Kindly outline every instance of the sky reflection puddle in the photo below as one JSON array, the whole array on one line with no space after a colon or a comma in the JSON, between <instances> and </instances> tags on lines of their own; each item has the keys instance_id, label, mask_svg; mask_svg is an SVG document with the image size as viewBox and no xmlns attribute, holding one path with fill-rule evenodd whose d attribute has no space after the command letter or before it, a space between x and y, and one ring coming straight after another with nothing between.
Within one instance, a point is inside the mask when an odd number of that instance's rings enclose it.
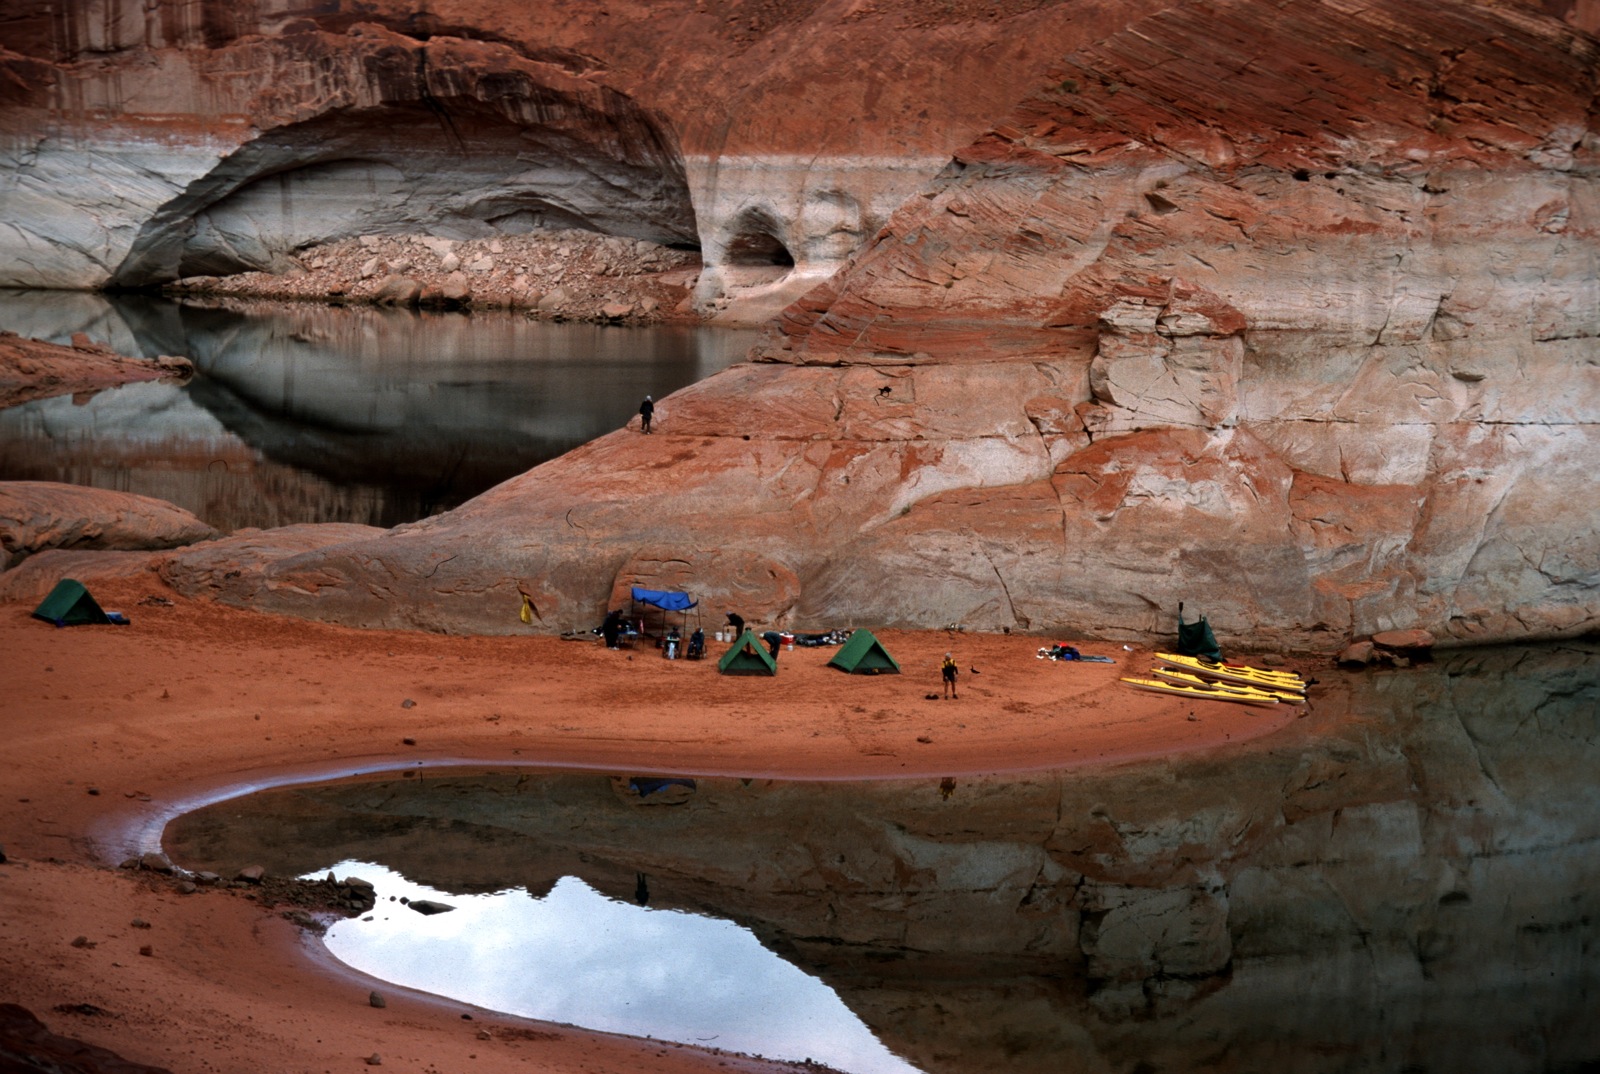
<instances>
[{"instance_id":1,"label":"sky reflection puddle","mask_svg":"<svg viewBox=\"0 0 1600 1074\"><path fill-rule=\"evenodd\" d=\"M385 866L346 860L314 875L358 876L375 884L379 904L366 918L337 922L326 933L327 948L344 963L383 980L510 1014L593 1029L795 1061L810 1059L852 1074L916 1074L917 1069L889 1052L828 986L763 948L751 931L731 922L674 910L656 910L607 898L573 875L561 878L547 895L537 899L520 889L479 896L454 895L411 882ZM408 909L399 898L433 900L455 906L454 911L428 916Z\"/></svg>"}]
</instances>

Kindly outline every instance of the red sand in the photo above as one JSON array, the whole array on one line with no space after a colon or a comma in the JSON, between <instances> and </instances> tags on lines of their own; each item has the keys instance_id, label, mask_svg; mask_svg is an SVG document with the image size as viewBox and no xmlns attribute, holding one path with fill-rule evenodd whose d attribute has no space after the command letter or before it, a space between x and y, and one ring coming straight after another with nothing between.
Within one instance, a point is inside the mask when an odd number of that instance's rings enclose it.
<instances>
[{"instance_id":1,"label":"red sand","mask_svg":"<svg viewBox=\"0 0 1600 1074\"><path fill-rule=\"evenodd\" d=\"M156 583L96 584L98 600L131 616L132 626L55 629L30 617L31 605L0 605L5 686L0 844L10 861L0 866L0 1002L21 1003L57 1031L178 1072L352 1071L377 1052L385 1066L417 1071L514 1070L615 1072L791 1069L777 1064L521 1021L417 995L340 970L294 924L234 891L184 895L112 867L132 852L132 833L191 795L293 769L344 769L385 759L548 763L607 771L812 777L931 776L1110 763L1167 752L1214 749L1271 733L1296 714L1138 693L1118 683L1118 675L1148 671L1150 654L1092 642L1079 648L1115 657L1116 666L1037 660L1041 637L885 632L879 635L905 673L863 678L825 667L834 649L783 651L776 678L718 676L715 640L705 662L666 661L653 648L622 652L550 637L455 637L353 630L175 599L172 606L140 605ZM959 700L940 700L939 661L951 649L962 667ZM103 1015L61 1013L57 1005L93 1004ZM390 999L382 1010L367 1002L374 986Z\"/></svg>"}]
</instances>

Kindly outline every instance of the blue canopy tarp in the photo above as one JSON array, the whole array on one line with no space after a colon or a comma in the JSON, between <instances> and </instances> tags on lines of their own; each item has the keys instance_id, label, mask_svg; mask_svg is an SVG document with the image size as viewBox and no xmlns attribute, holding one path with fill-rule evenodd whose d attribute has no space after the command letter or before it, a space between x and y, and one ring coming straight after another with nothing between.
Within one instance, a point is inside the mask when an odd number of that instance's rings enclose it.
<instances>
[{"instance_id":1,"label":"blue canopy tarp","mask_svg":"<svg viewBox=\"0 0 1600 1074\"><path fill-rule=\"evenodd\" d=\"M632 586L632 599L637 602L653 606L670 611L682 611L696 606L697 602L691 599L688 594L680 592L655 591Z\"/></svg>"},{"instance_id":2,"label":"blue canopy tarp","mask_svg":"<svg viewBox=\"0 0 1600 1074\"><path fill-rule=\"evenodd\" d=\"M638 616L638 605L643 605L660 609L660 627L662 636L667 633L668 613L679 612L681 626L687 629L687 610L697 609L697 603L687 593L651 590L639 587L631 587L634 614L637 618L639 634L650 635L644 616ZM700 614L696 611L697 621Z\"/></svg>"}]
</instances>

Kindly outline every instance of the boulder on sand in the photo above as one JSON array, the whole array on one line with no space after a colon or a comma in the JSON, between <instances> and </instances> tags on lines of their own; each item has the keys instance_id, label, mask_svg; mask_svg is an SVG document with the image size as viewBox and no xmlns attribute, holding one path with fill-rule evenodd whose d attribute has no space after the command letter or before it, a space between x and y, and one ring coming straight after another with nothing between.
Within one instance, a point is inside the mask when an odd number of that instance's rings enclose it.
<instances>
[{"instance_id":1,"label":"boulder on sand","mask_svg":"<svg viewBox=\"0 0 1600 1074\"><path fill-rule=\"evenodd\" d=\"M415 280L405 276L391 274L380 280L372 299L375 304L383 306L414 306L418 304L423 292L422 286Z\"/></svg>"},{"instance_id":2,"label":"boulder on sand","mask_svg":"<svg viewBox=\"0 0 1600 1074\"><path fill-rule=\"evenodd\" d=\"M1372 644L1379 649L1410 655L1428 652L1436 645L1436 639L1429 631L1421 629L1383 631L1373 635Z\"/></svg>"},{"instance_id":3,"label":"boulder on sand","mask_svg":"<svg viewBox=\"0 0 1600 1074\"><path fill-rule=\"evenodd\" d=\"M93 549L134 551L178 548L217 537L218 531L189 512L161 500L130 493L48 482L0 482L0 568L9 569L33 554L50 549Z\"/></svg>"}]
</instances>

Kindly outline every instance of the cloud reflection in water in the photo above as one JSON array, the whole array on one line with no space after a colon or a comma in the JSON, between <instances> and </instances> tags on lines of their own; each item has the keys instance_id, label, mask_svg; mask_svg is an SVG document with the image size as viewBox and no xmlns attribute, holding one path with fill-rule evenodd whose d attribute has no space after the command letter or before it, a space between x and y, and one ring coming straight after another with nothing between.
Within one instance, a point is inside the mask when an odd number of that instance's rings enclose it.
<instances>
[{"instance_id":1,"label":"cloud reflection in water","mask_svg":"<svg viewBox=\"0 0 1600 1074\"><path fill-rule=\"evenodd\" d=\"M727 921L671 910L653 910L604 897L575 876L562 877L547 895L536 900L520 889L483 896L455 896L413 883L383 866L346 860L328 870L340 876L360 876L375 885L379 901L369 920L343 920L329 929L324 940L332 953L347 965L387 981L510 1014L609 1032L657 1038L786 1060L813 1060L853 1074L916 1074L916 1068L890 1053L826 985L766 950L749 930ZM457 909L426 917L389 897L443 901Z\"/></svg>"}]
</instances>

